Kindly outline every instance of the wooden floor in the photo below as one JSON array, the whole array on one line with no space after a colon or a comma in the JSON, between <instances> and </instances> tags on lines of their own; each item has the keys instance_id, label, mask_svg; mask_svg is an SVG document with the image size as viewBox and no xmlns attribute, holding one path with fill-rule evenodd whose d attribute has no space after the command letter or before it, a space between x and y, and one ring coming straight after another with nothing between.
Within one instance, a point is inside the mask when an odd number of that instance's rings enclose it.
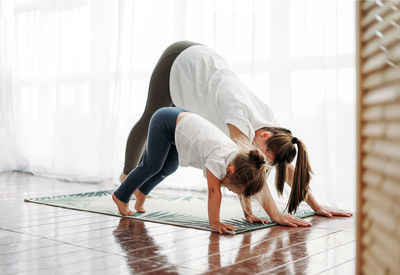
<instances>
[{"instance_id":1,"label":"wooden floor","mask_svg":"<svg viewBox=\"0 0 400 275\"><path fill-rule=\"evenodd\" d=\"M204 231L140 221L65 209L24 202L24 198L112 189L111 183L95 184L62 182L21 173L0 173L0 274L73 274L77 273L90 274L135 274L139 273L154 274L316 274L354 274L355 266L355 218L332 218L312 217L306 219L314 225L310 228L293 228L278 226L233 236L221 235Z\"/></svg>"}]
</instances>

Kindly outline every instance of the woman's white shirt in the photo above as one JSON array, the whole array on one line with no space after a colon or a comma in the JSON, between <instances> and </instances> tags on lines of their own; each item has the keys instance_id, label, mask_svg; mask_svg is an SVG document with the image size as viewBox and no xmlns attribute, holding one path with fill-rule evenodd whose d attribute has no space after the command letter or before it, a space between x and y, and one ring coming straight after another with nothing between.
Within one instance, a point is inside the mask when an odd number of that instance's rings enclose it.
<instances>
[{"instance_id":1,"label":"woman's white shirt","mask_svg":"<svg viewBox=\"0 0 400 275\"><path fill-rule=\"evenodd\" d=\"M217 178L221 180L226 176L226 167L233 161L239 150L237 145L214 125L198 115L191 113L189 113L182 118L176 126L175 135L175 142L179 158L179 164L182 166L191 166L197 168L202 169L205 177L206 177L206 168Z\"/></svg>"},{"instance_id":2,"label":"woman's white shirt","mask_svg":"<svg viewBox=\"0 0 400 275\"><path fill-rule=\"evenodd\" d=\"M255 131L266 126L277 126L278 124L273 114L272 108L260 100L251 90L247 88L231 69L224 59L207 46L201 45L194 45L184 50L175 60L171 68L170 77L170 92L173 103L177 106L194 113L198 114L211 122L229 136L229 130L226 124L231 124L235 126L240 130L248 137L250 142L253 142Z\"/></svg>"}]
</instances>

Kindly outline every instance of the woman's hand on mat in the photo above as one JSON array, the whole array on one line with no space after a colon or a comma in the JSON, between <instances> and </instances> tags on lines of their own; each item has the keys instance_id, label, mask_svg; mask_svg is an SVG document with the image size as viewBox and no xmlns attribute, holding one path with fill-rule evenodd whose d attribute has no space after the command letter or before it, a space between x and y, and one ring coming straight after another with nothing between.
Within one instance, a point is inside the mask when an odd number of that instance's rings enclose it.
<instances>
[{"instance_id":1,"label":"woman's hand on mat","mask_svg":"<svg viewBox=\"0 0 400 275\"><path fill-rule=\"evenodd\" d=\"M225 224L220 222L214 222L210 224L211 228L219 232L220 233L232 233L232 231L236 231L236 228L233 226L229 224Z\"/></svg>"},{"instance_id":2,"label":"woman's hand on mat","mask_svg":"<svg viewBox=\"0 0 400 275\"><path fill-rule=\"evenodd\" d=\"M258 222L264 224L269 223L269 221L265 219L261 218L258 217L252 214L250 215L245 216L246 221L250 223L254 223Z\"/></svg>"},{"instance_id":3,"label":"woman's hand on mat","mask_svg":"<svg viewBox=\"0 0 400 275\"><path fill-rule=\"evenodd\" d=\"M330 218L334 216L341 216L348 217L352 216L352 213L338 210L334 210L324 206L320 206L319 208L313 210L317 213L315 214L323 216Z\"/></svg>"},{"instance_id":4,"label":"woman's hand on mat","mask_svg":"<svg viewBox=\"0 0 400 275\"><path fill-rule=\"evenodd\" d=\"M308 227L312 225L306 221L294 216L288 214L280 213L279 214L273 217L272 220L277 223L281 225L293 226L294 227L300 226L307 227Z\"/></svg>"}]
</instances>

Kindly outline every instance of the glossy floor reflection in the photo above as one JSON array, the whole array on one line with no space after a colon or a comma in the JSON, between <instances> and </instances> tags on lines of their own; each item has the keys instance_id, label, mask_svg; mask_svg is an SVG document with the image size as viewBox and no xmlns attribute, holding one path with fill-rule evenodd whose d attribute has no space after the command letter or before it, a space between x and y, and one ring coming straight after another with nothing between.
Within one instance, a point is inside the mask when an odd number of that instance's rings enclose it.
<instances>
[{"instance_id":1,"label":"glossy floor reflection","mask_svg":"<svg viewBox=\"0 0 400 275\"><path fill-rule=\"evenodd\" d=\"M85 273L108 274L280 274L314 274L322 272L329 274L353 274L355 265L355 217L329 219L315 216L306 219L314 225L310 228L293 228L277 226L249 232L235 236L218 234L194 229L165 225L41 205L22 202L25 197L42 196L102 190L113 188L112 183L93 184L69 183L34 176L22 173L2 173L0 177L0 214L0 274L28 273L33 274L62 274Z\"/></svg>"}]
</instances>

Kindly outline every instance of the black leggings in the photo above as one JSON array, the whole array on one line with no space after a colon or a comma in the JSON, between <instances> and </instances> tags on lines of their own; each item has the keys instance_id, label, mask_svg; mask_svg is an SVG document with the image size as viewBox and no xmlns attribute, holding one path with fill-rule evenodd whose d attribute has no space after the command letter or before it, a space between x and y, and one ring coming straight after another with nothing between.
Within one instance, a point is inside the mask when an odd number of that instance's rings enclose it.
<instances>
[{"instance_id":1,"label":"black leggings","mask_svg":"<svg viewBox=\"0 0 400 275\"><path fill-rule=\"evenodd\" d=\"M130 132L127 141L125 156L124 174L126 175L138 165L143 155L145 149L149 124L150 119L155 112L160 108L174 106L170 94L169 82L170 74L170 70L174 61L179 54L187 48L194 45L200 44L188 41L180 41L169 46L162 54L151 76L147 100L144 112L139 121L134 126Z\"/></svg>"},{"instance_id":2,"label":"black leggings","mask_svg":"<svg viewBox=\"0 0 400 275\"><path fill-rule=\"evenodd\" d=\"M174 107L164 107L156 111L152 117L149 124L149 131L147 141L147 146L142 161L137 167L133 169L115 192L115 196L122 202L129 203L130 198L136 189L139 189L143 194L148 195L155 186L156 186L168 176L175 172L179 165L178 153L175 144L175 138L176 122L179 114L185 110Z\"/></svg>"}]
</instances>

